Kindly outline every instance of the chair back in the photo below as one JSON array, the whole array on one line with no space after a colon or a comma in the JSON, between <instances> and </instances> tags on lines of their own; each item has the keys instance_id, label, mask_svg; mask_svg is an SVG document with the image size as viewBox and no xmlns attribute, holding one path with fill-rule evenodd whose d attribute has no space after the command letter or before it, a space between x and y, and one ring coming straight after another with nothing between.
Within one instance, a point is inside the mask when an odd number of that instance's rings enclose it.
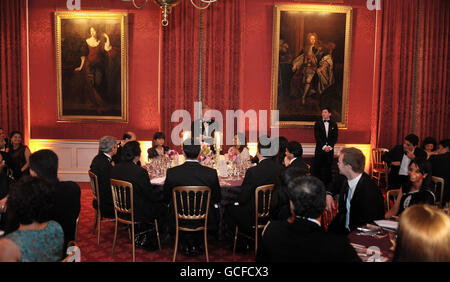
<instances>
[{"instance_id":1,"label":"chair back","mask_svg":"<svg viewBox=\"0 0 450 282\"><path fill-rule=\"evenodd\" d=\"M100 205L99 192L98 180L97 175L90 170L88 172L90 180L90 182L93 194L93 200L95 200L97 204L97 211L101 210L100 209Z\"/></svg>"},{"instance_id":2,"label":"chair back","mask_svg":"<svg viewBox=\"0 0 450 282\"><path fill-rule=\"evenodd\" d=\"M386 196L386 205L388 211L389 211L391 207L390 204L390 200L392 196L394 201L394 203L400 192L400 189L391 189L393 190L388 190Z\"/></svg>"},{"instance_id":3,"label":"chair back","mask_svg":"<svg viewBox=\"0 0 450 282\"><path fill-rule=\"evenodd\" d=\"M437 207L442 207L443 202L444 188L444 179L439 177L433 176L432 177L432 182L433 184L431 190L435 196L435 205L439 206Z\"/></svg>"},{"instance_id":4,"label":"chair back","mask_svg":"<svg viewBox=\"0 0 450 282\"><path fill-rule=\"evenodd\" d=\"M204 219L206 223L208 217L211 194L211 189L206 186L178 186L173 188L173 198L177 227L178 225L178 220L202 220Z\"/></svg>"},{"instance_id":5,"label":"chair back","mask_svg":"<svg viewBox=\"0 0 450 282\"><path fill-rule=\"evenodd\" d=\"M116 218L119 221L128 224L133 224L134 222L133 194L133 185L129 182L124 181L110 178L112 192L114 207Z\"/></svg>"},{"instance_id":6,"label":"chair back","mask_svg":"<svg viewBox=\"0 0 450 282\"><path fill-rule=\"evenodd\" d=\"M270 208L273 190L274 188L274 184L267 184L269 185L265 185L257 187L255 191L255 228L262 228L266 225L264 224L260 224L260 220L268 218L270 213Z\"/></svg>"},{"instance_id":7,"label":"chair back","mask_svg":"<svg viewBox=\"0 0 450 282\"><path fill-rule=\"evenodd\" d=\"M389 150L385 148L372 148L372 160L371 158L372 169L376 169L385 168L386 163L384 161L383 162L381 158L383 154L388 152Z\"/></svg>"}]
</instances>

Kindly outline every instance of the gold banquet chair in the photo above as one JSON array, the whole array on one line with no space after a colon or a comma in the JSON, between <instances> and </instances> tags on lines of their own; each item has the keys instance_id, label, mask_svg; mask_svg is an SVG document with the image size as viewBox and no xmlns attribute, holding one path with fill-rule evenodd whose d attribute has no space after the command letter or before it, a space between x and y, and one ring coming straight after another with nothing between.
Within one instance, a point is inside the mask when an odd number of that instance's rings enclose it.
<instances>
[{"instance_id":1,"label":"gold banquet chair","mask_svg":"<svg viewBox=\"0 0 450 282\"><path fill-rule=\"evenodd\" d=\"M393 190L388 190L386 194L386 203L387 211L388 211L392 208L390 204L390 201L392 197L393 199L394 204L396 200L399 195L400 191L400 189L391 189Z\"/></svg>"},{"instance_id":2,"label":"gold banquet chair","mask_svg":"<svg viewBox=\"0 0 450 282\"><path fill-rule=\"evenodd\" d=\"M98 181L97 175L90 170L88 172L90 180L90 182L93 194L93 198L96 202L95 217L95 221L92 233L94 234L95 232L96 227L97 229L97 240L98 246L100 241L101 227L101 223L104 222L112 222L116 220L114 219L104 219L101 214L100 205L100 201ZM77 225L78 223L78 218L77 220Z\"/></svg>"},{"instance_id":3,"label":"gold banquet chair","mask_svg":"<svg viewBox=\"0 0 450 282\"><path fill-rule=\"evenodd\" d=\"M142 223L134 220L133 186L130 182L114 179L110 179L115 213L115 230L112 250L113 254L114 252L117 236L118 224L119 222L127 225L131 225L131 234L132 244L133 258L133 262L135 262L135 225ZM161 250L161 246L160 241L158 225L157 218L154 221L159 249Z\"/></svg>"},{"instance_id":4,"label":"gold banquet chair","mask_svg":"<svg viewBox=\"0 0 450 282\"><path fill-rule=\"evenodd\" d=\"M235 255L236 246L238 234L242 236L255 241L255 256L258 248L258 238L259 230L264 228L267 225L259 223L263 220L269 219L271 200L274 187L274 184L269 184L267 185L259 186L255 191L255 225L251 227L255 229L255 234L254 238L250 237L243 233L239 233L239 229L236 224L234 243L233 248L233 255ZM260 201L259 194L262 194L262 206L259 205Z\"/></svg>"},{"instance_id":5,"label":"gold banquet chair","mask_svg":"<svg viewBox=\"0 0 450 282\"><path fill-rule=\"evenodd\" d=\"M186 231L191 232L204 231L204 238L206 261L209 262L207 239L207 224L211 194L211 189L206 186L178 186L173 188L173 199L175 216L176 230L176 237L173 258L173 262L175 262L178 248L179 236L179 231ZM203 220L204 224L195 228L192 228L180 226L180 220L187 221L196 221ZM206 202L204 201L206 196Z\"/></svg>"},{"instance_id":6,"label":"gold banquet chair","mask_svg":"<svg viewBox=\"0 0 450 282\"><path fill-rule=\"evenodd\" d=\"M384 177L386 187L388 187L388 167L386 162L382 161L381 157L383 157L381 156L389 151L389 150L385 148L373 148L372 150L371 167L372 165L371 177L377 181L377 184L379 188L380 186L381 181Z\"/></svg>"},{"instance_id":7,"label":"gold banquet chair","mask_svg":"<svg viewBox=\"0 0 450 282\"><path fill-rule=\"evenodd\" d=\"M444 186L445 183L443 178L432 176L432 183L433 183L431 191L435 196L435 205L441 208L443 207Z\"/></svg>"}]
</instances>

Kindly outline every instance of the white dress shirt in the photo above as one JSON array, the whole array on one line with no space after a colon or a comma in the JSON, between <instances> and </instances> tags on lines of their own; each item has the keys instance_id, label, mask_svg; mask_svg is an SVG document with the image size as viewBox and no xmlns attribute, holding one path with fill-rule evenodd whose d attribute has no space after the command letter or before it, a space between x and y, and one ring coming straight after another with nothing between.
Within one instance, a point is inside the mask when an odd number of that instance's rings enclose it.
<instances>
[{"instance_id":1,"label":"white dress shirt","mask_svg":"<svg viewBox=\"0 0 450 282\"><path fill-rule=\"evenodd\" d=\"M346 208L347 210L345 227L348 229L349 229L350 210L351 206L351 200L355 191L357 185L362 175L363 174L359 174L358 176L351 180L348 180L349 189L346 201Z\"/></svg>"},{"instance_id":2,"label":"white dress shirt","mask_svg":"<svg viewBox=\"0 0 450 282\"><path fill-rule=\"evenodd\" d=\"M408 168L411 161L407 155L405 154L404 154L402 159L401 164L399 171L399 175L402 175L407 176L408 174Z\"/></svg>"}]
</instances>

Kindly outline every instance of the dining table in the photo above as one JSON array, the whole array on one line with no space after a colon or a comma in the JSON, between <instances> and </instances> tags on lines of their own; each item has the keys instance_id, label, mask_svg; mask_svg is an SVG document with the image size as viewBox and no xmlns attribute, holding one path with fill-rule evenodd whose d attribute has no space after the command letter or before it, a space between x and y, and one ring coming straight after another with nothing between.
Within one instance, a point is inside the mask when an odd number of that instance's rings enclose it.
<instances>
[{"instance_id":1,"label":"dining table","mask_svg":"<svg viewBox=\"0 0 450 282\"><path fill-rule=\"evenodd\" d=\"M381 227L377 225L367 224L352 231L348 236L350 243L363 262L392 262L394 253L396 234L396 230Z\"/></svg>"}]
</instances>

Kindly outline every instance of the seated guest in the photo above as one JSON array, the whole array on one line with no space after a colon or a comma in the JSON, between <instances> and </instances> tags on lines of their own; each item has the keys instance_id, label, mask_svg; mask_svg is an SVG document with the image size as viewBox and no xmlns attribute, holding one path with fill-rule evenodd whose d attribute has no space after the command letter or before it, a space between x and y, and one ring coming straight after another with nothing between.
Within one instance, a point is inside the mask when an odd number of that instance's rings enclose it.
<instances>
[{"instance_id":1,"label":"seated guest","mask_svg":"<svg viewBox=\"0 0 450 282\"><path fill-rule=\"evenodd\" d=\"M389 189L399 189L408 179L408 167L411 160L416 159L427 159L427 153L423 150L418 147L419 142L419 138L414 134L410 134L405 137L403 145L398 145L393 148L387 153L382 156L382 160L386 162L390 166L390 170L388 178L389 185Z\"/></svg>"},{"instance_id":2,"label":"seated guest","mask_svg":"<svg viewBox=\"0 0 450 282\"><path fill-rule=\"evenodd\" d=\"M348 180L344 182L339 194L338 213L328 227L329 231L337 233L346 234L361 226L379 219L384 219L384 202L382 194L379 188L372 178L364 172L365 160L364 154L358 148L345 148L341 150L338 160L339 173L345 176ZM327 191L327 210L331 212L334 210L334 201L333 197L337 191Z\"/></svg>"},{"instance_id":3,"label":"seated guest","mask_svg":"<svg viewBox=\"0 0 450 282\"><path fill-rule=\"evenodd\" d=\"M167 212L165 207L162 202L162 198L159 192L151 183L147 170L138 165L137 163L141 155L140 143L136 141L129 141L123 148L123 162L116 165L111 169L111 178L130 182L133 186L134 212L135 220L148 223L153 223L154 219L159 219L165 216Z\"/></svg>"},{"instance_id":4,"label":"seated guest","mask_svg":"<svg viewBox=\"0 0 450 282\"><path fill-rule=\"evenodd\" d=\"M112 167L112 157L116 154L117 150L117 146L116 141L113 137L109 136L105 136L100 139L99 146L99 153L94 158L91 163L90 170L97 176L98 180L98 184L100 203L100 209L102 217L109 218L114 218L115 216L110 183L110 175ZM94 209L98 208L97 207L97 203L94 199L93 204Z\"/></svg>"},{"instance_id":5,"label":"seated guest","mask_svg":"<svg viewBox=\"0 0 450 282\"><path fill-rule=\"evenodd\" d=\"M450 139L445 139L440 141L435 155L431 156L429 160L431 164L432 169L431 170L433 175L444 179L444 183L445 189L444 187L443 203L450 202Z\"/></svg>"},{"instance_id":6,"label":"seated guest","mask_svg":"<svg viewBox=\"0 0 450 282\"><path fill-rule=\"evenodd\" d=\"M303 177L298 177L289 182L288 189L290 197L290 207L292 214L295 218L293 222L283 221L274 221L269 223L262 235L261 246L258 250L256 262L359 262L360 260L358 256L346 237L325 232L320 223L320 219L326 204L326 193L324 185L319 179L311 176L305 176Z\"/></svg>"},{"instance_id":7,"label":"seated guest","mask_svg":"<svg viewBox=\"0 0 450 282\"><path fill-rule=\"evenodd\" d=\"M450 262L450 217L435 207L421 204L410 207L404 211L400 217L393 262Z\"/></svg>"},{"instance_id":8,"label":"seated guest","mask_svg":"<svg viewBox=\"0 0 450 282\"><path fill-rule=\"evenodd\" d=\"M436 153L437 146L437 142L435 138L431 137L427 137L423 140L421 148L427 153L428 157L428 158Z\"/></svg>"},{"instance_id":9,"label":"seated guest","mask_svg":"<svg viewBox=\"0 0 450 282\"><path fill-rule=\"evenodd\" d=\"M274 162L272 158L275 154L272 149L272 145L270 141L266 142L267 144L262 143L262 138L266 141L270 139L266 136L260 138L258 145L257 155L259 162L256 166L249 168L246 172L238 197L238 202L226 207L225 214L227 218L228 225L234 230L234 226L238 225L240 233L253 234L252 227L255 221L255 190L260 186L271 184L277 184L280 173L280 167Z\"/></svg>"},{"instance_id":10,"label":"seated guest","mask_svg":"<svg viewBox=\"0 0 450 282\"><path fill-rule=\"evenodd\" d=\"M6 163L7 153L0 151L0 212L2 212L1 206L5 204L1 202L7 195L9 191L9 181L10 183L7 173L7 168Z\"/></svg>"},{"instance_id":11,"label":"seated guest","mask_svg":"<svg viewBox=\"0 0 450 282\"><path fill-rule=\"evenodd\" d=\"M393 216L400 215L404 210L410 206L417 204L428 204L433 205L435 200L433 194L429 190L431 183L431 170L428 162L421 160L413 160L410 164L408 170L409 177L409 181L400 189L400 192L393 207L385 214L385 218L389 219Z\"/></svg>"},{"instance_id":12,"label":"seated guest","mask_svg":"<svg viewBox=\"0 0 450 282\"><path fill-rule=\"evenodd\" d=\"M165 138L165 136L163 132L156 132L153 137L152 147L148 149L147 154L148 152L148 159L150 159L158 157L162 157L166 154L169 149L167 146L164 146Z\"/></svg>"},{"instance_id":13,"label":"seated guest","mask_svg":"<svg viewBox=\"0 0 450 282\"><path fill-rule=\"evenodd\" d=\"M273 193L271 203L271 218L277 220L287 220L292 215L290 210L288 188L288 183L295 178L306 175L305 170L298 166L290 166L282 172L280 181L276 186Z\"/></svg>"},{"instance_id":14,"label":"seated guest","mask_svg":"<svg viewBox=\"0 0 450 282\"><path fill-rule=\"evenodd\" d=\"M122 160L122 152L124 145L128 142L137 140L136 137L135 133L134 133L130 131L124 133L122 139L123 140L118 143L119 146L118 146L116 154L112 156L112 158L113 164L117 164L121 162Z\"/></svg>"},{"instance_id":15,"label":"seated guest","mask_svg":"<svg viewBox=\"0 0 450 282\"><path fill-rule=\"evenodd\" d=\"M281 167L279 168L283 168L284 167L284 163L286 148L288 143L288 139L287 138L283 136L278 136L280 137L275 137L272 139L274 143L278 143L278 150L277 154L273 157L275 163ZM258 163L258 161L257 157L255 157L256 161L253 163Z\"/></svg>"},{"instance_id":16,"label":"seated guest","mask_svg":"<svg viewBox=\"0 0 450 282\"><path fill-rule=\"evenodd\" d=\"M31 153L28 147L23 144L23 134L18 131L13 131L10 136L10 144L8 148L8 152L9 156L7 166L12 170L13 174L15 180L18 181L22 175L30 175L28 170L29 166L29 157Z\"/></svg>"},{"instance_id":17,"label":"seated guest","mask_svg":"<svg viewBox=\"0 0 450 282\"><path fill-rule=\"evenodd\" d=\"M290 141L286 147L284 163L285 167L297 166L304 170L305 174L309 172L307 166L302 157L303 151L302 146L299 142L295 141Z\"/></svg>"},{"instance_id":18,"label":"seated guest","mask_svg":"<svg viewBox=\"0 0 450 282\"><path fill-rule=\"evenodd\" d=\"M250 158L249 150L248 150L245 138L245 134L239 133L234 136L234 145L228 149L228 156L237 155L239 155L242 159L243 160L249 160Z\"/></svg>"},{"instance_id":19,"label":"seated guest","mask_svg":"<svg viewBox=\"0 0 450 282\"><path fill-rule=\"evenodd\" d=\"M59 181L57 177L58 167L58 157L52 150L40 150L30 155L30 175L34 177L42 178L54 186L55 194L55 204L53 208L50 212L50 219L54 220L60 224L64 232L64 251L66 248L68 242L75 240L76 221L80 213L80 205L81 191L79 186L75 182L69 181Z\"/></svg>"},{"instance_id":20,"label":"seated guest","mask_svg":"<svg viewBox=\"0 0 450 282\"><path fill-rule=\"evenodd\" d=\"M3 129L4 128L0 128L0 151L2 151L6 152L8 147L8 138L7 140L6 135Z\"/></svg>"},{"instance_id":21,"label":"seated guest","mask_svg":"<svg viewBox=\"0 0 450 282\"><path fill-rule=\"evenodd\" d=\"M64 233L61 226L55 221L50 220L49 214L54 204L54 191L51 184L41 179L25 176L16 184L11 187L7 203L8 212L15 215L20 224L19 229L11 233L0 239L0 262L51 262L60 261L62 257L64 241Z\"/></svg>"},{"instance_id":22,"label":"seated guest","mask_svg":"<svg viewBox=\"0 0 450 282\"><path fill-rule=\"evenodd\" d=\"M174 212L172 191L175 186L208 186L211 190L211 194L208 223L208 230L217 230L219 212L217 208L221 198L219 180L216 170L199 164L197 159L200 153L201 146L194 143L194 139L189 139L184 141L183 146L183 152L186 159L185 163L167 170L166 179L164 185L164 199L166 203L170 203L169 208L169 219L174 225ZM202 253L201 244L202 246L202 232L186 232L186 234L180 233L180 239L183 255L190 256L198 255ZM187 227L191 228L196 228L195 224Z\"/></svg>"}]
</instances>

